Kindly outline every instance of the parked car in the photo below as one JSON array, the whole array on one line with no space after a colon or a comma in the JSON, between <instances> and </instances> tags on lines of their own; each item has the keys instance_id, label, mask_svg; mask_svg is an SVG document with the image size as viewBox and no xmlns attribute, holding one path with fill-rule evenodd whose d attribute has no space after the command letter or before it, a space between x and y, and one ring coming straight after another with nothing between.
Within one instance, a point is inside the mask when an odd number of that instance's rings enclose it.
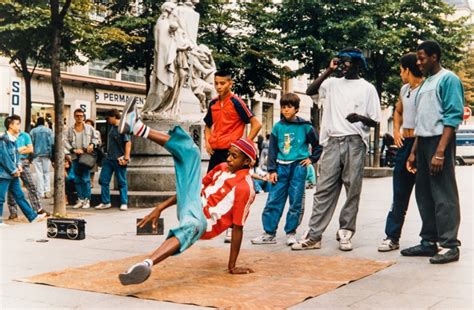
<instances>
[{"instance_id":1,"label":"parked car","mask_svg":"<svg viewBox=\"0 0 474 310\"><path fill-rule=\"evenodd\" d=\"M461 125L456 133L456 165L470 165L474 163L474 125Z\"/></svg>"}]
</instances>

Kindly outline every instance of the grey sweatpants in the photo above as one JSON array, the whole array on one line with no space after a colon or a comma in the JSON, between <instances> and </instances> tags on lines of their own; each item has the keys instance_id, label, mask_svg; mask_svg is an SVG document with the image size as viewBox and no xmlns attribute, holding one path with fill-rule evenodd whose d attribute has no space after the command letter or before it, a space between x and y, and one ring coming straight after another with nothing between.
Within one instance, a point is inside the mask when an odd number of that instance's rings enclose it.
<instances>
[{"instance_id":1,"label":"grey sweatpants","mask_svg":"<svg viewBox=\"0 0 474 310\"><path fill-rule=\"evenodd\" d=\"M432 158L436 151L441 136L433 137L418 137L416 163L417 167L416 184L415 190L417 203L422 221L422 226L420 237L424 240L435 242L439 242L440 246L448 248L460 246L460 242L457 238L460 221L460 207L456 180L455 177L455 138L450 142L445 151L445 159L442 171L435 175L430 175L430 167Z\"/></svg>"},{"instance_id":2,"label":"grey sweatpants","mask_svg":"<svg viewBox=\"0 0 474 310\"><path fill-rule=\"evenodd\" d=\"M359 135L350 135L341 137L331 137L328 142L327 146L324 146L322 157L320 163L320 177L317 184L315 193L312 213L309 224L309 232L308 237L313 240L321 240L322 235L329 224L335 210L342 186L344 185L346 192L347 199L340 213L339 222L340 229L347 229L355 233L356 221L362 185L364 162L366 151L366 147L362 139Z\"/></svg>"}]
</instances>

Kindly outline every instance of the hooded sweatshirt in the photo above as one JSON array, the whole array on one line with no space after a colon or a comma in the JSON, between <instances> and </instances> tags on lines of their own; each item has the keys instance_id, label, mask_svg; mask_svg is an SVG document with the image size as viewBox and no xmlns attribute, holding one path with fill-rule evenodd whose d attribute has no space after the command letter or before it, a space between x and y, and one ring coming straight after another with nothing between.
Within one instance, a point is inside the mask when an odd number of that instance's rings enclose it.
<instances>
[{"instance_id":1,"label":"hooded sweatshirt","mask_svg":"<svg viewBox=\"0 0 474 310\"><path fill-rule=\"evenodd\" d=\"M277 164L287 164L309 158L313 164L318 161L322 152L322 148L319 144L319 139L311 123L297 116L294 120L288 120L284 118L274 125L270 138L270 141L268 157L268 172L277 172ZM310 154L309 145L311 145L311 152Z\"/></svg>"}]
</instances>

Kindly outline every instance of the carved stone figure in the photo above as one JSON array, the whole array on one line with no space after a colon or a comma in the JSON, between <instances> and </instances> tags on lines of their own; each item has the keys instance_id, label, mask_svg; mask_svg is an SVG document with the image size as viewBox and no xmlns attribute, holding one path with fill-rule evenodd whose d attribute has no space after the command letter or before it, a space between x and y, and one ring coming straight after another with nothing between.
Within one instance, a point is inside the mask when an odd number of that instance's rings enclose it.
<instances>
[{"instance_id":1,"label":"carved stone figure","mask_svg":"<svg viewBox=\"0 0 474 310\"><path fill-rule=\"evenodd\" d=\"M170 117L176 116L179 112L179 103L181 99L180 95L183 87L190 88L199 101L201 112L205 112L207 103L214 94L213 80L216 67L210 49L204 45L197 45L197 32L199 20L199 14L194 11L194 5L200 1L185 1L178 4L173 1L165 2L161 7L161 14L157 21L154 30L155 47L154 52L154 61L150 89L142 112L151 112Z\"/></svg>"}]
</instances>

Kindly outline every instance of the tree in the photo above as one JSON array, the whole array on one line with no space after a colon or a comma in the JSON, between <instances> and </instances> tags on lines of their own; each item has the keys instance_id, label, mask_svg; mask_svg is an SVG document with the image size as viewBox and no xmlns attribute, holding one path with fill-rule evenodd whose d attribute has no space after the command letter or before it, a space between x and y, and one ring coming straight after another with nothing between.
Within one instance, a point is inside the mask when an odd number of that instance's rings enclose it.
<instances>
[{"instance_id":1,"label":"tree","mask_svg":"<svg viewBox=\"0 0 474 310\"><path fill-rule=\"evenodd\" d=\"M24 120L26 131L29 131L31 120L31 105L32 101L31 88L31 79L36 67L38 63L43 64L48 62L48 54L46 48L49 32L49 12L45 1L17 1L7 0L0 3L0 37L0 53L9 58L11 63L23 76L25 83L25 87L26 115ZM33 62L31 72L28 68L28 60Z\"/></svg>"},{"instance_id":2,"label":"tree","mask_svg":"<svg viewBox=\"0 0 474 310\"><path fill-rule=\"evenodd\" d=\"M145 68L146 93L148 93L150 86L150 77L152 68L154 53L154 36L153 29L157 19L160 14L160 7L164 0L145 0L141 2L142 8L138 13L132 10L132 2L128 0L120 0L114 2L108 9L108 14L102 25L108 27L121 30L127 37L125 41L123 37L110 40L104 43L102 52L100 58L105 59L110 61L106 68L118 71L132 69Z\"/></svg>"},{"instance_id":3,"label":"tree","mask_svg":"<svg viewBox=\"0 0 474 310\"><path fill-rule=\"evenodd\" d=\"M62 86L60 70L61 41L65 17L71 5L71 0L66 0L61 8L59 0L50 0L51 18L50 24L51 30L51 77L54 97L55 117L55 122L54 126L55 130L55 145L54 160L55 164L54 169L54 214L65 215L66 211L66 207L64 203L65 192L64 169L64 148L63 131L64 127L63 123L64 109L64 91Z\"/></svg>"},{"instance_id":4,"label":"tree","mask_svg":"<svg viewBox=\"0 0 474 310\"><path fill-rule=\"evenodd\" d=\"M284 60L296 59L302 64L301 68L292 73L296 75L306 73L315 77L326 67L331 57L335 56L338 51L349 46L361 48L368 57L368 69L364 76L375 85L383 104L394 104L398 96L400 81L398 76L399 59L405 52L414 51L420 40L434 39L438 41L443 49L443 64L448 68L458 62L463 55L462 50L465 43L469 41L469 29L463 24L464 19L450 21L445 18L453 13L453 9L441 0L406 0L384 1L371 0L361 1L345 1L318 0L314 1L286 1L281 4L276 15L274 25L282 34L283 49L278 58ZM377 140L374 151L378 151ZM379 160L374 160L376 165Z\"/></svg>"},{"instance_id":5,"label":"tree","mask_svg":"<svg viewBox=\"0 0 474 310\"><path fill-rule=\"evenodd\" d=\"M274 62L274 56L278 49L278 35L272 31L271 22L274 6L268 1L238 2L235 7L218 1L203 1L197 5L196 10L200 13L201 19L199 33L199 41L205 44L211 49L218 69L230 71L234 76L235 83L234 91L241 96L253 97L255 93L269 89L279 82L280 67Z\"/></svg>"},{"instance_id":6,"label":"tree","mask_svg":"<svg viewBox=\"0 0 474 310\"><path fill-rule=\"evenodd\" d=\"M280 80L281 68L276 64L274 55L278 52L279 46L279 36L271 27L274 6L272 4L264 1L258 1L246 2L244 1L239 3L238 16L240 32L238 38L240 40L241 50L239 57L239 67L234 69L238 74L235 79L238 86L238 93L244 96L253 97L255 93L262 92L271 88L278 84Z\"/></svg>"},{"instance_id":7,"label":"tree","mask_svg":"<svg viewBox=\"0 0 474 310\"><path fill-rule=\"evenodd\" d=\"M465 94L465 105L471 107L471 109L474 109L474 49L470 48L467 52L467 56L465 60L460 64L460 70L458 73L463 83Z\"/></svg>"},{"instance_id":8,"label":"tree","mask_svg":"<svg viewBox=\"0 0 474 310\"><path fill-rule=\"evenodd\" d=\"M448 68L455 69L457 64L465 54L463 50L469 39L469 28L464 24L465 18L452 21L445 18L455 12L453 8L441 0L424 1L412 0L400 0L381 3L375 0L368 0L366 4L363 17L364 21L370 21L370 30L359 44L370 52L369 60L370 66L366 77L374 83L384 104L394 104L397 100L400 87L399 70L399 60L402 55L408 52L413 52L421 41L428 40L435 40L439 42L443 50L442 65Z\"/></svg>"}]
</instances>

